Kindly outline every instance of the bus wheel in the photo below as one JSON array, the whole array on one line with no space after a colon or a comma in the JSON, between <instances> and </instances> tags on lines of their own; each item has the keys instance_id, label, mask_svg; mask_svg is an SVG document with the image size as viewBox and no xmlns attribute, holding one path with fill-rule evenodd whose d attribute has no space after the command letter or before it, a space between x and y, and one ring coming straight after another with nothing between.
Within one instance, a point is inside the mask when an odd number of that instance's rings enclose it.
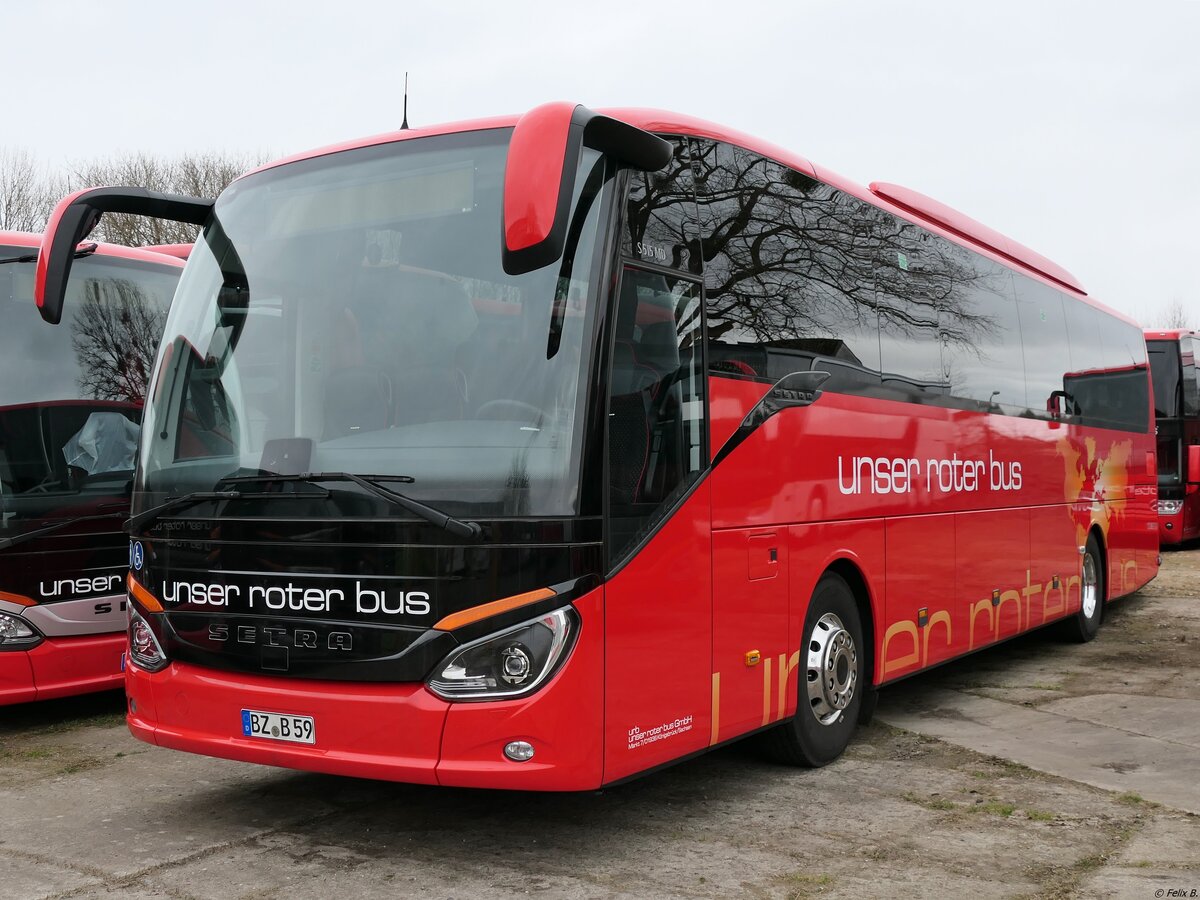
<instances>
[{"instance_id":1,"label":"bus wheel","mask_svg":"<svg viewBox=\"0 0 1200 900\"><path fill-rule=\"evenodd\" d=\"M1064 622L1064 632L1070 640L1081 642L1091 641L1096 635L1102 623L1105 592L1105 577L1098 542L1094 534L1089 534L1081 566L1081 606L1077 614Z\"/></svg>"},{"instance_id":2,"label":"bus wheel","mask_svg":"<svg viewBox=\"0 0 1200 900\"><path fill-rule=\"evenodd\" d=\"M801 649L801 664L798 675L799 700L796 715L765 734L763 740L768 753L780 762L815 767L824 766L840 756L848 744L858 722L865 688L865 652L858 610L853 594L846 582L837 574L827 573L819 581L812 595L804 627L805 644Z\"/></svg>"}]
</instances>

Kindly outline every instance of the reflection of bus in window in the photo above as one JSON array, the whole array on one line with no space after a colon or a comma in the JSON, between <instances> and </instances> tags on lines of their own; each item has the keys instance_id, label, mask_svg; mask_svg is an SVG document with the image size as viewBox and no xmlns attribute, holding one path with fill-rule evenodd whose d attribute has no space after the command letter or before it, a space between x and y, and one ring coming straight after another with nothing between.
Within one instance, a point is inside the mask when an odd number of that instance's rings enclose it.
<instances>
[{"instance_id":1,"label":"reflection of bus in window","mask_svg":"<svg viewBox=\"0 0 1200 900\"><path fill-rule=\"evenodd\" d=\"M143 396L182 262L174 257L109 245L85 245L76 259L68 289L69 314L57 328L43 325L33 301L38 234L0 233L0 705L120 687L125 623L125 577L128 541L120 531L128 513Z\"/></svg>"},{"instance_id":2,"label":"reflection of bus in window","mask_svg":"<svg viewBox=\"0 0 1200 900\"><path fill-rule=\"evenodd\" d=\"M1165 546L1177 544L1200 536L1200 340L1195 332L1184 330L1145 330L1145 336L1153 378L1155 411L1157 424L1158 507L1161 543Z\"/></svg>"},{"instance_id":3,"label":"reflection of bus in window","mask_svg":"<svg viewBox=\"0 0 1200 900\"><path fill-rule=\"evenodd\" d=\"M233 183L213 206L172 304L141 438L131 531L146 560L131 576L130 728L137 737L170 748L325 772L445 785L567 790L598 788L755 732L784 761L823 765L839 755L883 684L1046 624L1091 639L1109 602L1155 575L1148 371L1139 327L1091 300L1063 269L951 210L895 186L857 187L754 139L674 114L627 111L600 118L570 106L542 107L521 117L406 131L268 166ZM1119 420L1092 423L1051 413L1046 401L1075 373L1123 368L1142 385ZM159 208L185 216L179 197Z\"/></svg>"}]
</instances>

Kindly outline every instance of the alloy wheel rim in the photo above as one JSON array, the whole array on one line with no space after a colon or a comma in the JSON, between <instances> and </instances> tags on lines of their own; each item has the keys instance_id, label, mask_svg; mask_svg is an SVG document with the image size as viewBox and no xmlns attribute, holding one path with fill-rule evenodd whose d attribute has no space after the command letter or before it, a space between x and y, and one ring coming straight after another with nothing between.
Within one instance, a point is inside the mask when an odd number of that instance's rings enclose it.
<instances>
[{"instance_id":1,"label":"alloy wheel rim","mask_svg":"<svg viewBox=\"0 0 1200 900\"><path fill-rule=\"evenodd\" d=\"M1091 552L1084 555L1082 577L1082 593L1081 602L1084 616L1089 619L1095 614L1098 603L1098 580L1095 560Z\"/></svg>"},{"instance_id":2,"label":"alloy wheel rim","mask_svg":"<svg viewBox=\"0 0 1200 900\"><path fill-rule=\"evenodd\" d=\"M820 724L828 726L837 722L854 697L857 681L857 651L853 639L838 616L827 612L815 623L807 643L806 675L808 700L812 713Z\"/></svg>"}]
</instances>

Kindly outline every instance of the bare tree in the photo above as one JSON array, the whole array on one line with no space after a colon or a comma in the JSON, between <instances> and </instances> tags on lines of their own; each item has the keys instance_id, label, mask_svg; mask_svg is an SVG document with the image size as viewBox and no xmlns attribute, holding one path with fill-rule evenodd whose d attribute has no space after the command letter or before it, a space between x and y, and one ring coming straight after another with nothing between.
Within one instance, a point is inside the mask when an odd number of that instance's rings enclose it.
<instances>
[{"instance_id":1,"label":"bare tree","mask_svg":"<svg viewBox=\"0 0 1200 900\"><path fill-rule=\"evenodd\" d=\"M1166 329L1193 329L1198 327L1194 312L1186 309L1182 300L1177 297L1168 303L1155 318L1154 325Z\"/></svg>"},{"instance_id":2,"label":"bare tree","mask_svg":"<svg viewBox=\"0 0 1200 900\"><path fill-rule=\"evenodd\" d=\"M165 311L149 299L141 287L129 279L88 280L84 289L84 298L71 325L71 343L80 365L79 386L83 396L103 400L139 402L145 395L154 356L165 322Z\"/></svg>"},{"instance_id":3,"label":"bare tree","mask_svg":"<svg viewBox=\"0 0 1200 900\"><path fill-rule=\"evenodd\" d=\"M55 180L48 175L42 165L26 150L14 148L0 148L0 230L35 232L43 229L59 193Z\"/></svg>"},{"instance_id":4,"label":"bare tree","mask_svg":"<svg viewBox=\"0 0 1200 900\"><path fill-rule=\"evenodd\" d=\"M72 189L108 185L137 186L156 191L214 198L237 176L264 161L262 155L213 153L187 154L173 158L136 153L77 164L70 179ZM105 215L91 236L95 239L133 246L193 242L199 229L189 224L120 214Z\"/></svg>"}]
</instances>

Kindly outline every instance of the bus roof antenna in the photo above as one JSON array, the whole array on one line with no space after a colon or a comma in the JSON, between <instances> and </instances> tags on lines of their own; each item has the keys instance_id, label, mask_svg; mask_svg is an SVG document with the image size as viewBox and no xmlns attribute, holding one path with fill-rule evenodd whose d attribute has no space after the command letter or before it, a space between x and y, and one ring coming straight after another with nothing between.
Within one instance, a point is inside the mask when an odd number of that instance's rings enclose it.
<instances>
[{"instance_id":1,"label":"bus roof antenna","mask_svg":"<svg viewBox=\"0 0 1200 900\"><path fill-rule=\"evenodd\" d=\"M409 126L407 118L407 90L408 74L406 71L405 75L405 79L403 99L403 119L399 130L409 130Z\"/></svg>"}]
</instances>

